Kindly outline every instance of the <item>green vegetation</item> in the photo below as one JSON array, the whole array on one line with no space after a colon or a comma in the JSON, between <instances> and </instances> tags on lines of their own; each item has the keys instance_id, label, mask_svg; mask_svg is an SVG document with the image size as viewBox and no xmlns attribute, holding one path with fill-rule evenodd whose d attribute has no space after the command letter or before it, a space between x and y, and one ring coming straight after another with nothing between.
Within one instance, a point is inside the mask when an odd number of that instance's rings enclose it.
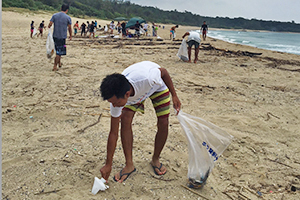
<instances>
[{"instance_id":1,"label":"green vegetation","mask_svg":"<svg viewBox=\"0 0 300 200\"><path fill-rule=\"evenodd\" d=\"M33 11L41 10L58 11L63 3L66 3L70 5L69 14L74 15L72 16L83 18L86 16L92 16L104 19L108 19L110 20L117 17L123 17L130 18L136 16L142 17L149 22L185 25L196 26L200 27L205 20L209 26L209 27L231 29L240 29L263 30L271 31L300 32L300 24L295 23L294 21L290 22L266 21L262 20L252 19L220 17L207 17L198 15L187 11L183 12L178 12L176 9L171 11L164 11L158 8L137 5L123 0L2 0L2 8L12 7L26 8Z\"/></svg>"}]
</instances>

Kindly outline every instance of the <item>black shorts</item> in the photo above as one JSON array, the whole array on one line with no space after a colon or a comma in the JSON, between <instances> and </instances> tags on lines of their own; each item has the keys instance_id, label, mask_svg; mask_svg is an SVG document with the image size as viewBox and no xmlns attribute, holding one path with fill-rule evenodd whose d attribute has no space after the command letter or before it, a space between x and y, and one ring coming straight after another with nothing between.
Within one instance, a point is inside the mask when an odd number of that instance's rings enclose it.
<instances>
[{"instance_id":1,"label":"black shorts","mask_svg":"<svg viewBox=\"0 0 300 200\"><path fill-rule=\"evenodd\" d=\"M187 43L190 48L191 48L194 44L196 49L199 48L199 44L200 45L197 41L193 40L188 41Z\"/></svg>"},{"instance_id":2,"label":"black shorts","mask_svg":"<svg viewBox=\"0 0 300 200\"><path fill-rule=\"evenodd\" d=\"M66 55L66 39L62 39L53 37L53 38L55 45L56 55L60 55L60 56L62 55Z\"/></svg>"}]
</instances>

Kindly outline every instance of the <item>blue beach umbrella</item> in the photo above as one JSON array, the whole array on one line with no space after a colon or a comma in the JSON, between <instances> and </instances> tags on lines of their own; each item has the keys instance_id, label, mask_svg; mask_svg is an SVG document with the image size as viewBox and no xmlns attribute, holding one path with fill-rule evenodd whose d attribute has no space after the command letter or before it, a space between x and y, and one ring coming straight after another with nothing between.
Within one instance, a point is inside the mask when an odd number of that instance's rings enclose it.
<instances>
[{"instance_id":1,"label":"blue beach umbrella","mask_svg":"<svg viewBox=\"0 0 300 200\"><path fill-rule=\"evenodd\" d=\"M134 26L138 20L140 24L145 23L146 23L146 21L140 17L134 17L130 19L126 25L125 28L130 28L130 29L134 28Z\"/></svg>"}]
</instances>

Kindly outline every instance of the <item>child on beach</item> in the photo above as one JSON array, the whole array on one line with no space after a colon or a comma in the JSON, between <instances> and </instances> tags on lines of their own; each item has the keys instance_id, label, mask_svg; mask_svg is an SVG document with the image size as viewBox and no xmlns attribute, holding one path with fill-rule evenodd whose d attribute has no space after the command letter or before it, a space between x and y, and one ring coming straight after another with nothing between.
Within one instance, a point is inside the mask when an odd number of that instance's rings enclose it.
<instances>
[{"instance_id":1,"label":"child on beach","mask_svg":"<svg viewBox=\"0 0 300 200\"><path fill-rule=\"evenodd\" d=\"M146 98L150 98L155 109L157 117L157 133L155 138L154 151L152 158L151 165L156 175L164 175L167 171L166 167L159 161L159 157L168 137L169 118L170 110L170 92L172 99L174 108L179 112L181 105L180 101L177 95L170 76L166 69L162 68L157 64L149 61L144 61L132 65L125 69L121 74L115 73L107 76L103 80L100 87L101 96L110 103L111 121L111 126L108 138L106 163L100 170L101 174L104 179L108 180L112 167L113 156L116 148L120 121L121 119L121 137L126 163L125 167L118 173L114 176L114 180L121 183L127 179L130 175L132 173L136 171L132 158L133 140L132 125L132 121L136 111L144 112L144 103Z\"/></svg>"},{"instance_id":2,"label":"child on beach","mask_svg":"<svg viewBox=\"0 0 300 200\"><path fill-rule=\"evenodd\" d=\"M32 21L30 26L31 28L31 32L30 37L32 38L34 30L34 21Z\"/></svg>"},{"instance_id":3,"label":"child on beach","mask_svg":"<svg viewBox=\"0 0 300 200\"><path fill-rule=\"evenodd\" d=\"M38 38L40 34L42 38L43 34L43 29L47 29L46 28L44 24L44 19L41 24L40 22L39 29L39 34L37 36Z\"/></svg>"},{"instance_id":4,"label":"child on beach","mask_svg":"<svg viewBox=\"0 0 300 200\"><path fill-rule=\"evenodd\" d=\"M200 32L202 29L202 37L203 41L205 41L208 28L207 23L206 25L206 21L204 21L201 27Z\"/></svg>"},{"instance_id":5,"label":"child on beach","mask_svg":"<svg viewBox=\"0 0 300 200\"><path fill-rule=\"evenodd\" d=\"M78 28L79 30L79 25L77 20L73 27L74 29L74 36L76 36L77 32Z\"/></svg>"},{"instance_id":6,"label":"child on beach","mask_svg":"<svg viewBox=\"0 0 300 200\"><path fill-rule=\"evenodd\" d=\"M175 31L176 33L175 29L178 28L178 25L171 27L170 32L170 40L174 40L175 38Z\"/></svg>"}]
</instances>

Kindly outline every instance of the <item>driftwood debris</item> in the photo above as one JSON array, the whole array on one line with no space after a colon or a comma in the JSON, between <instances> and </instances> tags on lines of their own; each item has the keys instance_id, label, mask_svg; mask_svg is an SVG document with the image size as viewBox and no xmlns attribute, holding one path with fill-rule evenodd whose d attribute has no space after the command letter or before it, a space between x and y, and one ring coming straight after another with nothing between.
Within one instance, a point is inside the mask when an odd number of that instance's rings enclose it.
<instances>
[{"instance_id":1,"label":"driftwood debris","mask_svg":"<svg viewBox=\"0 0 300 200\"><path fill-rule=\"evenodd\" d=\"M221 49L213 47L210 43L202 43L202 45L200 49L203 50L213 50L220 51L226 53L233 54L241 56L247 56L251 57L255 56L262 55L262 53L258 53L246 51L233 51L225 49Z\"/></svg>"},{"instance_id":2,"label":"driftwood debris","mask_svg":"<svg viewBox=\"0 0 300 200\"><path fill-rule=\"evenodd\" d=\"M100 121L100 119L102 115L102 113L101 113L98 118L98 120L94 123L85 127L85 128L78 130L78 133L84 133L85 130L99 123Z\"/></svg>"}]
</instances>

